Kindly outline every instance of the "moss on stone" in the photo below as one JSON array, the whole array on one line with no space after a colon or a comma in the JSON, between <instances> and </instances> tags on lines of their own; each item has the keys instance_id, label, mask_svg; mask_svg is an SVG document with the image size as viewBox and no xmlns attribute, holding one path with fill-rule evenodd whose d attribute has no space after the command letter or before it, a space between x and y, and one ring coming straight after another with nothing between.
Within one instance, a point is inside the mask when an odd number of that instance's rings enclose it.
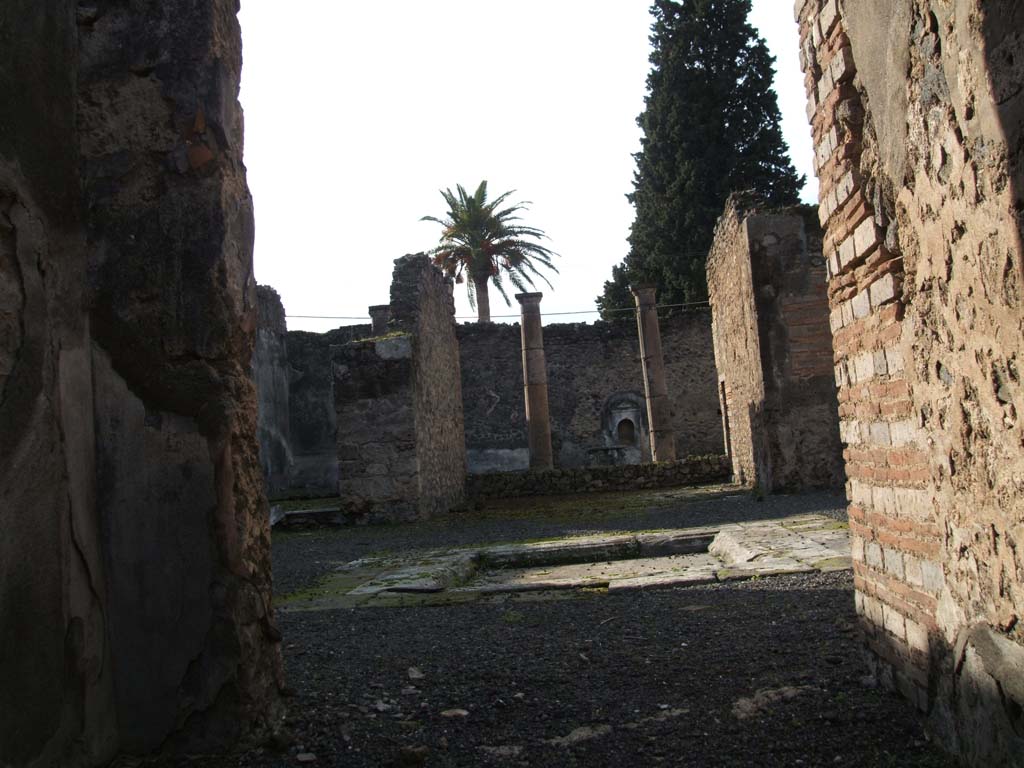
<instances>
[{"instance_id":1,"label":"moss on stone","mask_svg":"<svg viewBox=\"0 0 1024 768\"><path fill-rule=\"evenodd\" d=\"M410 337L413 335L407 331L395 330L381 335L367 338L359 339L354 343L360 344L369 343L373 343L400 338Z\"/></svg>"}]
</instances>

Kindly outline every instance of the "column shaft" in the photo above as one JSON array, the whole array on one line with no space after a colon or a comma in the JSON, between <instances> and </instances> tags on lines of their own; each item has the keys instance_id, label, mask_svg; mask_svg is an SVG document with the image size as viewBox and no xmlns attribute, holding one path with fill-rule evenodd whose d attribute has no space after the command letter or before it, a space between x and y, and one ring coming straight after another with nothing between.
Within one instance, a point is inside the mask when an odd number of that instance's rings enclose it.
<instances>
[{"instance_id":1,"label":"column shaft","mask_svg":"<svg viewBox=\"0 0 1024 768\"><path fill-rule=\"evenodd\" d=\"M668 394L655 298L655 287L645 285L631 288L636 300L638 331L650 433L652 461L671 461L676 459L676 449L673 425L673 409Z\"/></svg>"},{"instance_id":2,"label":"column shaft","mask_svg":"<svg viewBox=\"0 0 1024 768\"><path fill-rule=\"evenodd\" d=\"M553 469L553 457L547 387L547 380L542 327L539 305L543 293L529 293L515 295L521 306L522 350L525 404L530 454L530 469Z\"/></svg>"}]
</instances>

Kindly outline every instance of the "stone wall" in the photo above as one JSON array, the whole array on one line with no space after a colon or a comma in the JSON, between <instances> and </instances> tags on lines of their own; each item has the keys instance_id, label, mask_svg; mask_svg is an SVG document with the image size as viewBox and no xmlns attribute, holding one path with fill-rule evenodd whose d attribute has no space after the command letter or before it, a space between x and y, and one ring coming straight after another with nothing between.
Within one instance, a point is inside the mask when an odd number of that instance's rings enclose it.
<instances>
[{"instance_id":1,"label":"stone wall","mask_svg":"<svg viewBox=\"0 0 1024 768\"><path fill-rule=\"evenodd\" d=\"M257 324L253 360L253 376L258 397L258 436L261 462L269 496L276 496L286 492L290 486L290 472L292 464L290 432L289 393L290 366L288 356L285 312L278 293L268 286L257 286Z\"/></svg>"},{"instance_id":2,"label":"stone wall","mask_svg":"<svg viewBox=\"0 0 1024 768\"><path fill-rule=\"evenodd\" d=\"M353 342L332 348L339 484L342 512L372 522L391 522L429 517L461 505L464 499L465 459L459 365L453 315L454 307L449 284L426 256L418 255L397 259L392 286L392 331L382 337Z\"/></svg>"},{"instance_id":3,"label":"stone wall","mask_svg":"<svg viewBox=\"0 0 1024 768\"><path fill-rule=\"evenodd\" d=\"M877 675L921 709L937 736L970 765L1024 765L1024 630L1019 619L1024 613L1024 479L1024 392L1020 370L1024 356L1024 268L1021 236L1024 142L1024 6L1010 0L868 0L846 3L800 0L796 2L821 194L833 335L855 560L856 605Z\"/></svg>"},{"instance_id":4,"label":"stone wall","mask_svg":"<svg viewBox=\"0 0 1024 768\"><path fill-rule=\"evenodd\" d=\"M735 480L770 491L792 491L843 485L843 475L824 262L821 255L821 230L807 207L781 211L762 211L759 201L746 194L732 195L719 222L708 260L708 280L713 318L713 335L724 430L727 435Z\"/></svg>"},{"instance_id":5,"label":"stone wall","mask_svg":"<svg viewBox=\"0 0 1024 768\"><path fill-rule=\"evenodd\" d=\"M551 325L545 328L554 443L558 466L572 467L649 461L650 455L636 325L631 320L614 323ZM457 325L458 359L436 368L447 371L463 369L460 390L464 392L469 469L475 472L524 469L529 463L523 394L519 325ZM287 363L272 374L263 370L261 381L272 383L285 376L289 383L288 466L286 482L270 487L275 497L329 496L338 489L337 430L330 349L372 336L370 325L340 327L323 335L292 330L286 334ZM662 318L663 347L675 412L675 425L679 455L715 453L722 449L720 416L715 388L709 312L699 311ZM400 318L418 306L398 291L390 328L403 327L416 338L443 338L447 330L401 326ZM264 450L272 450L273 442L264 441ZM264 457L265 466L277 460ZM423 317L439 317L433 310ZM437 349L450 349L445 341Z\"/></svg>"},{"instance_id":6,"label":"stone wall","mask_svg":"<svg viewBox=\"0 0 1024 768\"><path fill-rule=\"evenodd\" d=\"M637 463L651 460L636 321L632 319L589 324L552 324L544 326L545 355L548 371L548 395L556 466L567 468L617 463ZM529 463L522 378L520 325L458 325L469 470L474 473L526 469ZM678 456L721 453L723 443L716 386L709 311L696 311L661 317L661 334L670 396L673 400ZM627 418L633 426L631 441L627 424L619 427Z\"/></svg>"},{"instance_id":7,"label":"stone wall","mask_svg":"<svg viewBox=\"0 0 1024 768\"><path fill-rule=\"evenodd\" d=\"M521 472L489 473L470 475L467 484L468 494L474 498L512 498L516 497L643 490L709 484L728 480L731 468L728 457L712 455L654 464L627 465Z\"/></svg>"},{"instance_id":8,"label":"stone wall","mask_svg":"<svg viewBox=\"0 0 1024 768\"><path fill-rule=\"evenodd\" d=\"M413 366L415 399L414 404L417 460L419 477L418 502L421 516L431 516L461 506L465 498L465 482L467 470L459 349L455 331L453 285L425 256L413 256L398 260L391 289L392 320L398 328L411 328L413 332ZM407 306L403 296L410 292L416 300Z\"/></svg>"},{"instance_id":9,"label":"stone wall","mask_svg":"<svg viewBox=\"0 0 1024 768\"><path fill-rule=\"evenodd\" d=\"M4 530L0 548L0 763L21 766L106 764L118 751L206 750L271 732L279 722L280 645L270 606L269 524L257 453L256 396L250 369L257 302L251 262L252 212L242 165L241 113L236 100L241 58L235 3L219 0L199 5L174 0L149 6L11 0L0 9L0 103L22 105L0 120L0 510Z\"/></svg>"},{"instance_id":10,"label":"stone wall","mask_svg":"<svg viewBox=\"0 0 1024 768\"><path fill-rule=\"evenodd\" d=\"M291 330L287 335L288 354L290 463L287 488L278 495L284 497L319 497L336 495L338 487L337 427L334 401L331 347L372 336L370 324L341 327L322 334Z\"/></svg>"},{"instance_id":11,"label":"stone wall","mask_svg":"<svg viewBox=\"0 0 1024 768\"><path fill-rule=\"evenodd\" d=\"M419 516L417 451L414 400L412 335L402 332L385 339L357 341L332 349L337 435L338 492L343 512L351 518L368 522L388 522L414 520Z\"/></svg>"},{"instance_id":12,"label":"stone wall","mask_svg":"<svg viewBox=\"0 0 1024 768\"><path fill-rule=\"evenodd\" d=\"M77 137L74 124L77 41L73 2L42 4L24 0L5 5L0 20L0 102L25 105L0 119L0 486L0 515L5 533L0 538L0 708L0 761L16 765L53 764L81 738L78 754L94 763L113 754L118 745L110 650L104 638L105 578L94 493L91 345L84 302L87 255L79 195ZM78 647L64 647L73 627L80 629ZM93 672L87 676L64 663L67 658L83 671L91 659ZM75 547L74 527L84 530L84 547ZM87 708L93 714L89 728L81 722ZM47 280L61 265L63 280ZM99 591L88 589L93 578L102 586ZM47 57L36 54L45 45Z\"/></svg>"},{"instance_id":13,"label":"stone wall","mask_svg":"<svg viewBox=\"0 0 1024 768\"><path fill-rule=\"evenodd\" d=\"M708 274L709 294L712 307L712 333L718 385L718 392L727 452L730 457L734 481L748 486L756 483L769 454L763 420L763 406L765 399L765 382L761 361L761 349L748 234L744 222L745 213L738 199L732 198L717 225L712 248L708 257Z\"/></svg>"}]
</instances>

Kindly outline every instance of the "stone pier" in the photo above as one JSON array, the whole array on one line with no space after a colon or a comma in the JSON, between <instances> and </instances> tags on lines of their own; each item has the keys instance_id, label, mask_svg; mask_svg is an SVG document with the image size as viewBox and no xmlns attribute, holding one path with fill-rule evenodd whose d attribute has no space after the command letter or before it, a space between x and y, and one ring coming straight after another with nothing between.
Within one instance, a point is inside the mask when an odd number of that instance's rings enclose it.
<instances>
[{"instance_id":1,"label":"stone pier","mask_svg":"<svg viewBox=\"0 0 1024 768\"><path fill-rule=\"evenodd\" d=\"M515 295L521 306L521 328L524 388L531 469L553 469L553 455L551 441L546 369L541 318L539 307L543 293L537 292Z\"/></svg>"},{"instance_id":2,"label":"stone pier","mask_svg":"<svg viewBox=\"0 0 1024 768\"><path fill-rule=\"evenodd\" d=\"M630 288L636 300L638 331L649 425L652 462L676 460L675 434L672 425L673 418L671 401L668 396L655 296L655 285L641 285Z\"/></svg>"},{"instance_id":3,"label":"stone pier","mask_svg":"<svg viewBox=\"0 0 1024 768\"><path fill-rule=\"evenodd\" d=\"M376 336L385 335L388 331L388 327L391 317L391 308L390 304L369 306L368 310L372 325L372 334Z\"/></svg>"},{"instance_id":4,"label":"stone pier","mask_svg":"<svg viewBox=\"0 0 1024 768\"><path fill-rule=\"evenodd\" d=\"M712 316L713 338L724 429L736 482L770 492L792 493L813 488L843 487L844 477L831 339L825 262L822 256L822 233L815 208L770 209L760 198L747 192L732 194L717 225L707 261L707 276Z\"/></svg>"},{"instance_id":5,"label":"stone pier","mask_svg":"<svg viewBox=\"0 0 1024 768\"><path fill-rule=\"evenodd\" d=\"M234 0L169 0L156 4L15 1L0 5L0 103L24 105L5 114L0 132L0 596L0 765L9 766L106 766L119 755L211 753L272 737L284 724L282 645L272 606L269 517L257 439L257 398L252 366L259 303L252 262L253 210L245 176L240 104L241 38Z\"/></svg>"},{"instance_id":6,"label":"stone pier","mask_svg":"<svg viewBox=\"0 0 1024 768\"><path fill-rule=\"evenodd\" d=\"M395 260L391 291L391 333L331 347L340 511L347 520L362 522L398 522L429 518L463 505L466 468L460 368L448 281L424 254L412 254Z\"/></svg>"}]
</instances>

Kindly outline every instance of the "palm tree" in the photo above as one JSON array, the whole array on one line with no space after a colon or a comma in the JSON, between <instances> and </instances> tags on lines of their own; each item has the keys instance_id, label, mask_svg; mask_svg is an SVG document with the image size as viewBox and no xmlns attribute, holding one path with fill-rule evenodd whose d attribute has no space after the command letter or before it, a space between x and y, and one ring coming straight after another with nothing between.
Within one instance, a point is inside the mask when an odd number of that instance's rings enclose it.
<instances>
[{"instance_id":1,"label":"palm tree","mask_svg":"<svg viewBox=\"0 0 1024 768\"><path fill-rule=\"evenodd\" d=\"M449 188L440 192L448 207L444 219L426 216L420 220L436 222L443 227L439 245L429 251L435 264L458 283L466 282L470 304L477 309L479 323L490 323L489 282L493 283L506 302L510 304L503 282L503 275L523 293L534 286L533 278L538 277L550 287L550 282L537 269L538 264L557 273L551 259L555 253L535 241L547 238L542 230L520 224L519 214L529 203L525 202L502 206L514 190L504 193L491 201L487 201L487 181L482 181L472 196L459 184L455 195Z\"/></svg>"}]
</instances>

